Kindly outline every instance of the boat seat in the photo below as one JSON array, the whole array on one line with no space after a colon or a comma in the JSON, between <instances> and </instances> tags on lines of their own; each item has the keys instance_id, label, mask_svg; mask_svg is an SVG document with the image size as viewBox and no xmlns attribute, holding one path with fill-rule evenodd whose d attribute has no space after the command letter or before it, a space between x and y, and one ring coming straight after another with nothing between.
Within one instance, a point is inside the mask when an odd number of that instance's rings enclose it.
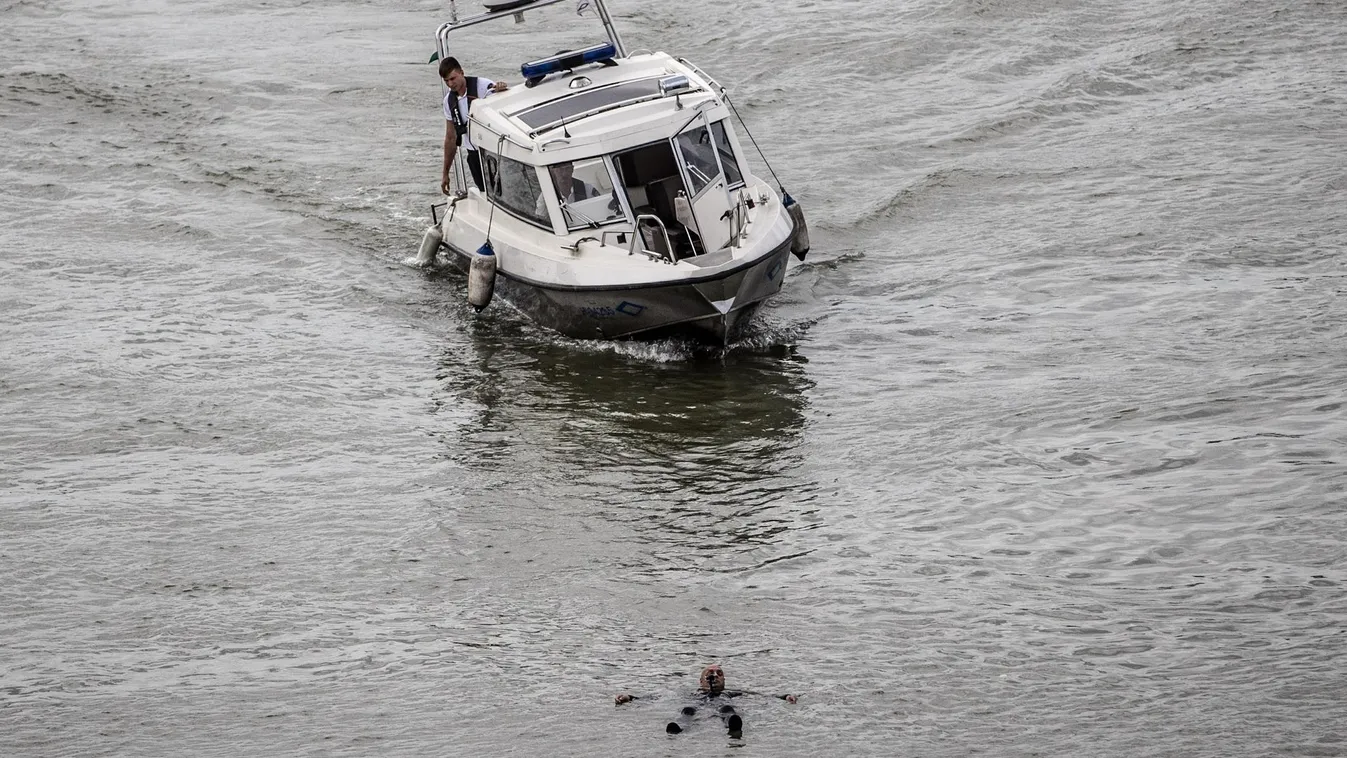
<instances>
[{"instance_id":1,"label":"boat seat","mask_svg":"<svg viewBox=\"0 0 1347 758\"><path fill-rule=\"evenodd\" d=\"M660 233L660 228L653 223L645 222L638 225L642 241L646 249L653 253L668 257L669 251L664 235ZM670 230L670 242L674 242L676 239Z\"/></svg>"},{"instance_id":2,"label":"boat seat","mask_svg":"<svg viewBox=\"0 0 1347 758\"><path fill-rule=\"evenodd\" d=\"M656 214L668 223L676 219L672 200L673 195L664 181L649 183L645 188L648 199L648 204L656 210Z\"/></svg>"},{"instance_id":3,"label":"boat seat","mask_svg":"<svg viewBox=\"0 0 1347 758\"><path fill-rule=\"evenodd\" d=\"M678 250L679 258L691 256L699 253L697 242L693 238L695 231L687 227L679 221L673 199L681 183L675 176L664 180L645 185L646 191L655 215L664 222L672 243Z\"/></svg>"},{"instance_id":4,"label":"boat seat","mask_svg":"<svg viewBox=\"0 0 1347 758\"><path fill-rule=\"evenodd\" d=\"M658 216L657 209L651 204L645 187L641 185L625 186L630 205L634 216L649 215ZM641 227L641 234L647 248L653 252L665 253L662 236L646 225ZM652 241L660 237L658 247Z\"/></svg>"}]
</instances>

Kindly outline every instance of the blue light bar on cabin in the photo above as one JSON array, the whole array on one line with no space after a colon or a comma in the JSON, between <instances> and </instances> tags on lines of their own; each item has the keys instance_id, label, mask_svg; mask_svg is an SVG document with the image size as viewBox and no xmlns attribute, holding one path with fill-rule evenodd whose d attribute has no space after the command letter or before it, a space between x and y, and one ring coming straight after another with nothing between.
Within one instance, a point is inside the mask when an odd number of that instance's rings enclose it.
<instances>
[{"instance_id":1,"label":"blue light bar on cabin","mask_svg":"<svg viewBox=\"0 0 1347 758\"><path fill-rule=\"evenodd\" d=\"M520 70L526 80L539 80L550 74L575 68L583 64L610 61L617 55L617 48L612 42L606 42L575 51L568 51L546 58L523 64Z\"/></svg>"}]
</instances>

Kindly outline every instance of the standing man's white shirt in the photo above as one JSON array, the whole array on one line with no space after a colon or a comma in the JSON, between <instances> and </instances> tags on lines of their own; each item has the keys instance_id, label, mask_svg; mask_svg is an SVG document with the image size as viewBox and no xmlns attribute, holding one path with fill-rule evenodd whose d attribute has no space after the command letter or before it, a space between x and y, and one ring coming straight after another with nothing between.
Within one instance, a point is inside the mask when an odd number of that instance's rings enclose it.
<instances>
[{"instance_id":1,"label":"standing man's white shirt","mask_svg":"<svg viewBox=\"0 0 1347 758\"><path fill-rule=\"evenodd\" d=\"M453 90L448 90L443 99L443 109L445 118L451 122L455 121L451 104L456 100L455 104L458 108L462 124L468 124L469 110L469 102L468 93L458 97ZM471 94L476 98L483 98L492 93L495 82L480 77L476 80L478 92ZM474 145L470 142L467 132L462 137L461 149L474 150Z\"/></svg>"}]
</instances>

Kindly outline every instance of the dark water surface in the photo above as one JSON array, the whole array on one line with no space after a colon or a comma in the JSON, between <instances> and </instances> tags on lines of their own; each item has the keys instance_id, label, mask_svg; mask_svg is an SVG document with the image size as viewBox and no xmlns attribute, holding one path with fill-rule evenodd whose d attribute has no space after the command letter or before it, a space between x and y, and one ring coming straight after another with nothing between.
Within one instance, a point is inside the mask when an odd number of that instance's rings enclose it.
<instances>
[{"instance_id":1,"label":"dark water surface","mask_svg":"<svg viewBox=\"0 0 1347 758\"><path fill-rule=\"evenodd\" d=\"M746 2L611 0L628 46L684 54L723 80L781 178L809 212L815 246L743 344L713 356L677 344L609 345L557 339L497 305L474 317L459 277L409 267L437 190L443 124L429 55L444 4L395 0L0 0L0 756L599 756L1347 756L1347 265L1347 6L1337 0ZM803 693L799 704L749 699L741 741L705 724L672 738L661 729L702 664L722 662L734 687ZM472 73L517 79L517 65L598 33L564 7L553 30L533 19L460 40ZM668 694L614 709L613 694Z\"/></svg>"}]
</instances>

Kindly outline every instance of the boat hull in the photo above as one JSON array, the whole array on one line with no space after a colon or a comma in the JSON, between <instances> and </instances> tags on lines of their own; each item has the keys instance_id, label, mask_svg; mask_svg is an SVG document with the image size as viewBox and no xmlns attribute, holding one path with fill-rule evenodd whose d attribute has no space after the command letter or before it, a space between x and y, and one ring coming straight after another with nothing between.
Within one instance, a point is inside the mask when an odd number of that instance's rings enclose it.
<instances>
[{"instance_id":1,"label":"boat hull","mask_svg":"<svg viewBox=\"0 0 1347 758\"><path fill-rule=\"evenodd\" d=\"M737 267L701 277L616 286L571 287L529 280L502 269L497 272L496 294L537 323L565 335L583 339L656 339L675 337L725 344L737 339L761 303L780 290L786 273L791 241L790 237L768 253ZM446 243L453 266L466 273L472 257L461 249Z\"/></svg>"}]
</instances>

